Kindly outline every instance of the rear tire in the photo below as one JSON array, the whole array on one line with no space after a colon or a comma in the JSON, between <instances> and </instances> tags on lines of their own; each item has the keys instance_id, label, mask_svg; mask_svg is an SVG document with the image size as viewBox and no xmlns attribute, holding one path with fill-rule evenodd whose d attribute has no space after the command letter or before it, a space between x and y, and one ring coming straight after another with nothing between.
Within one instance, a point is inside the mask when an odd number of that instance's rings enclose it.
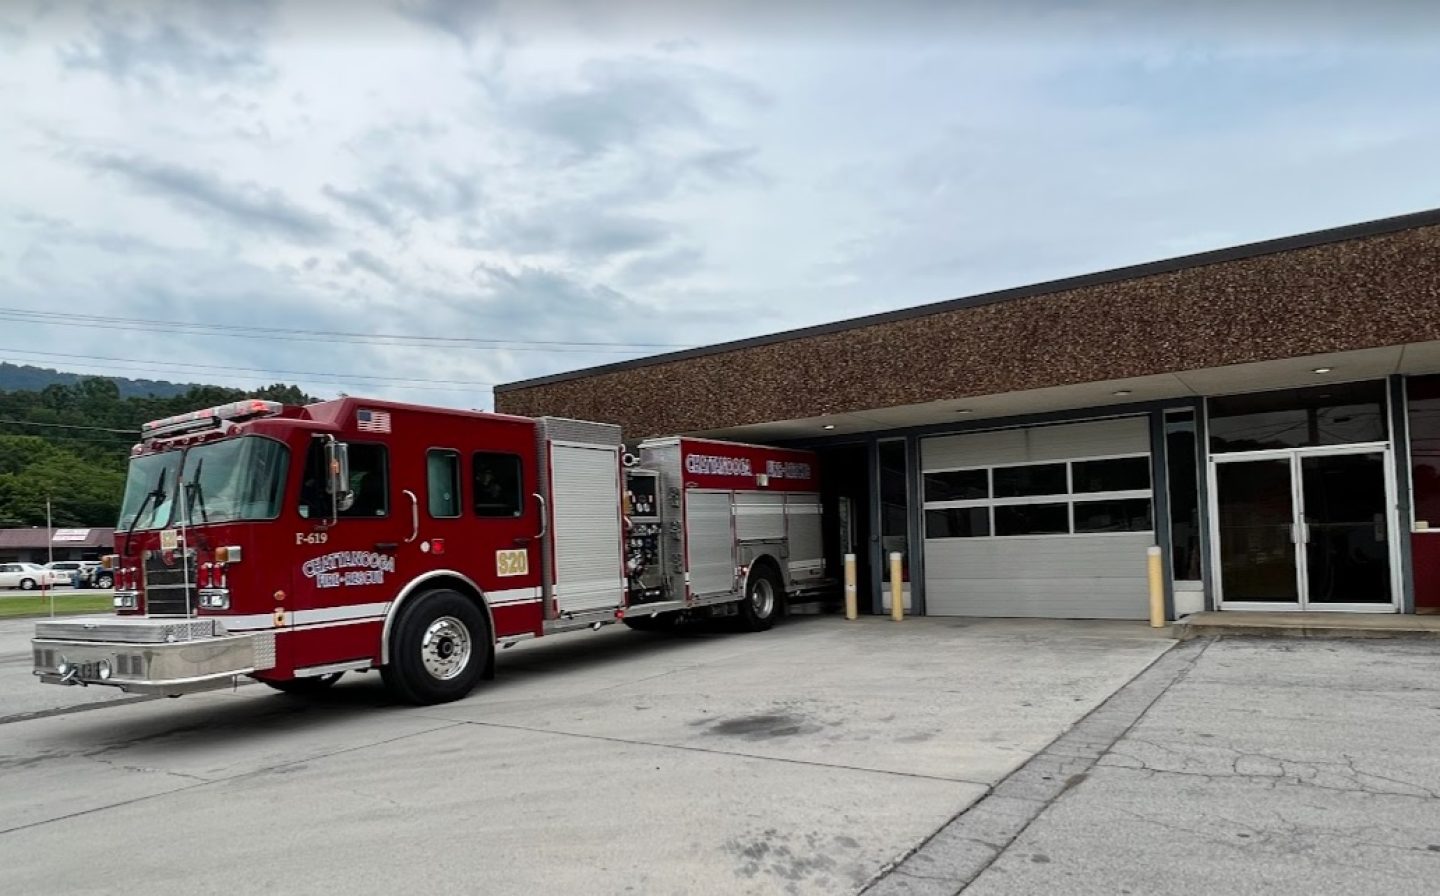
<instances>
[{"instance_id":1,"label":"rear tire","mask_svg":"<svg viewBox=\"0 0 1440 896\"><path fill-rule=\"evenodd\" d=\"M113 587L114 583L114 577L110 574L106 573L98 576L94 580L94 587L101 589L109 589Z\"/></svg>"},{"instance_id":2,"label":"rear tire","mask_svg":"<svg viewBox=\"0 0 1440 896\"><path fill-rule=\"evenodd\" d=\"M280 681L263 680L263 684L288 695L305 697L314 696L326 691L341 679L344 673L338 672L327 675L291 679Z\"/></svg>"},{"instance_id":3,"label":"rear tire","mask_svg":"<svg viewBox=\"0 0 1440 896\"><path fill-rule=\"evenodd\" d=\"M492 662L494 641L486 616L473 600L455 591L440 589L418 595L401 610L389 647L389 664L381 669L383 680L399 700L417 705L432 705L461 699L471 692Z\"/></svg>"},{"instance_id":4,"label":"rear tire","mask_svg":"<svg viewBox=\"0 0 1440 896\"><path fill-rule=\"evenodd\" d=\"M756 632L768 630L773 624L783 597L783 589L776 574L769 566L761 566L752 569L747 582L745 597L738 606L740 624L745 631Z\"/></svg>"},{"instance_id":5,"label":"rear tire","mask_svg":"<svg viewBox=\"0 0 1440 896\"><path fill-rule=\"evenodd\" d=\"M19 588L24 591L30 591L35 590L37 586L35 580L27 578L22 580L19 584Z\"/></svg>"}]
</instances>

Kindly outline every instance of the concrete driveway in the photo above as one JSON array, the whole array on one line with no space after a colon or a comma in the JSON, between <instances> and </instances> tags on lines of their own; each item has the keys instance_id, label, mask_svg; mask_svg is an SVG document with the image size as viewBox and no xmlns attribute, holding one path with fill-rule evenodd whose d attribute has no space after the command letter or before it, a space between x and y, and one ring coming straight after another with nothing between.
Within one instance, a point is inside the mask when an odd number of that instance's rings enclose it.
<instances>
[{"instance_id":1,"label":"concrete driveway","mask_svg":"<svg viewBox=\"0 0 1440 896\"><path fill-rule=\"evenodd\" d=\"M143 888L147 893L360 892L425 890L473 893L842 893L859 891L1171 648L1174 643L1132 623L864 619L806 616L759 635L704 632L652 636L617 628L532 642L502 653L498 677L463 702L421 709L391 705L374 675L353 675L322 702L301 702L253 684L234 691L19 718L0 726L0 878L15 893L81 893ZM6 665L5 677L29 672Z\"/></svg>"}]
</instances>

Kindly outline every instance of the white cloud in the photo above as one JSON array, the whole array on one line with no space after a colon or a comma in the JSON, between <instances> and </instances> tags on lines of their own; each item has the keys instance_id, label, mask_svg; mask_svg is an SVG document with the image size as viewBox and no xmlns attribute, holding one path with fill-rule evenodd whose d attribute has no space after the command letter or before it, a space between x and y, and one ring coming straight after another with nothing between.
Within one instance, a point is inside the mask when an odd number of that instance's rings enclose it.
<instances>
[{"instance_id":1,"label":"white cloud","mask_svg":"<svg viewBox=\"0 0 1440 896\"><path fill-rule=\"evenodd\" d=\"M9 127L0 148L0 308L73 311L73 326L0 317L0 359L136 376L116 362L28 358L20 352L58 344L71 354L244 369L203 375L151 365L150 376L252 385L292 379L316 394L371 393L471 407L490 403L484 385L646 354L665 344L703 344L1440 205L1440 180L1430 159L1440 130L1440 31L1421 3L1209 5L1186 12L1160 0L1033 0L1024 3L858 2L672 4L426 0L289 3L135 3L10 5L0 12L0 115ZM80 314L346 332L509 340L509 348L243 338L80 325Z\"/></svg>"}]
</instances>

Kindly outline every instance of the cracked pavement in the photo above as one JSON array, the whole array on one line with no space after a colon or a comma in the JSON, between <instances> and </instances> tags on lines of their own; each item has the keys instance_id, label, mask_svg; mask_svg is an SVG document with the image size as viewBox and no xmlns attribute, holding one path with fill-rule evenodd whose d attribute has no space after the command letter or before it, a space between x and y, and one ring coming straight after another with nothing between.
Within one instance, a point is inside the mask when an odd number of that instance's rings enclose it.
<instances>
[{"instance_id":1,"label":"cracked pavement","mask_svg":"<svg viewBox=\"0 0 1440 896\"><path fill-rule=\"evenodd\" d=\"M901 893L964 893L968 896L1050 893L1079 894L1371 894L1430 894L1440 891L1440 651L1432 641L1278 640L1235 638L1187 644L1172 652L1073 730L1081 731L1095 718L1147 686L1159 692L1072 785L1012 809L1018 812L992 842L970 837L969 817L986 809L992 795L958 818L935 839L953 838L953 856L939 842L929 864L917 864L924 848L873 891ZM973 875L958 879L954 872L969 860ZM1166 681L1154 680L1167 661ZM1030 764L1046 762L1048 750Z\"/></svg>"}]
</instances>

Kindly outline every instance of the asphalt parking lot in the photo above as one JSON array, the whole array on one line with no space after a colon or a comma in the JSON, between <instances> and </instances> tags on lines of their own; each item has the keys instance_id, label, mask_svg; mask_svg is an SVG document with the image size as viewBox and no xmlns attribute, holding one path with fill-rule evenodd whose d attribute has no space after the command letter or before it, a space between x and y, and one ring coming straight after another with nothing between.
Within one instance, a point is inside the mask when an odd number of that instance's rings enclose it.
<instances>
[{"instance_id":1,"label":"asphalt parking lot","mask_svg":"<svg viewBox=\"0 0 1440 896\"><path fill-rule=\"evenodd\" d=\"M801 617L758 636L705 631L658 637L615 628L528 643L502 653L498 677L463 702L421 709L392 705L374 675L352 675L323 701L303 703L254 684L225 692L88 707L93 693L29 682L27 634L12 623L0 635L0 701L20 692L46 693L44 709L0 715L0 879L9 893L82 893L137 888L156 894L439 890L484 893L841 893L862 891L1175 645L1140 624L1031 621L906 620Z\"/></svg>"}]
</instances>

